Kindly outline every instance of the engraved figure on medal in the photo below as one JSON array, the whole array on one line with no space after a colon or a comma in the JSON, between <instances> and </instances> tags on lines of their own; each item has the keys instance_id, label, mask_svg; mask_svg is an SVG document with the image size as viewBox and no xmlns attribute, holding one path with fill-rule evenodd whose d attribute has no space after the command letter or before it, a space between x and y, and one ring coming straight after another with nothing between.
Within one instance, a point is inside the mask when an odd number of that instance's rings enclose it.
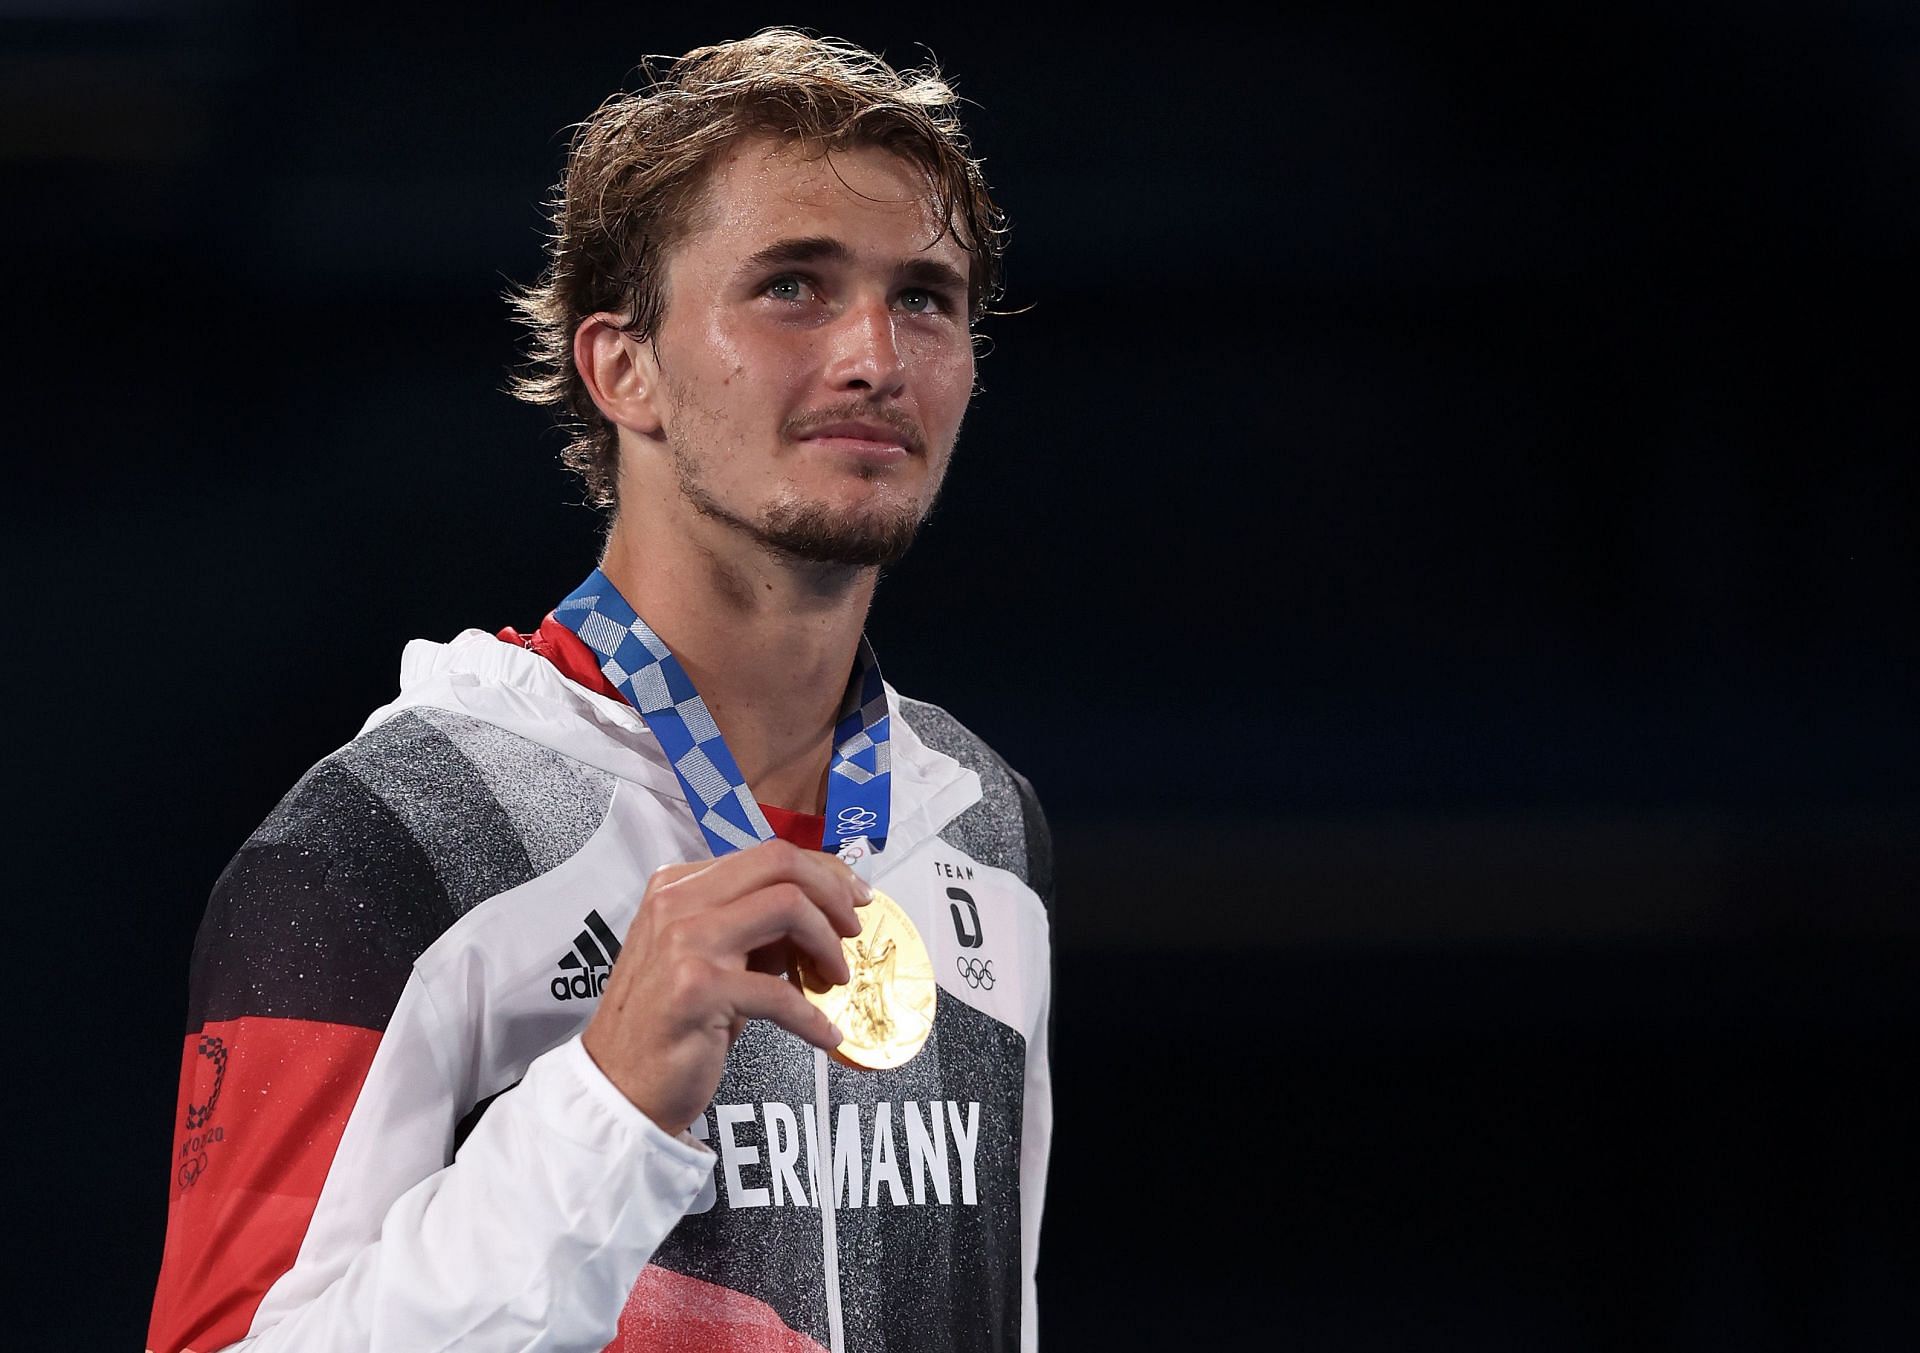
<instances>
[{"instance_id":1,"label":"engraved figure on medal","mask_svg":"<svg viewBox=\"0 0 1920 1353\"><path fill-rule=\"evenodd\" d=\"M919 1052L931 1032L937 1008L937 991L930 955L914 923L896 901L876 889L872 901L861 909L862 932L841 942L850 973L849 982L818 993L801 984L804 995L839 1026L846 1040L829 1055L846 1065L870 1071L903 1066Z\"/></svg>"},{"instance_id":2,"label":"engraved figure on medal","mask_svg":"<svg viewBox=\"0 0 1920 1353\"><path fill-rule=\"evenodd\" d=\"M895 1024L888 1012L886 994L891 983L895 946L891 938L881 941L873 953L859 938L853 940L851 992L849 1004L850 1023L854 1026L845 1030L851 1038L869 1047L881 1047L894 1032Z\"/></svg>"}]
</instances>

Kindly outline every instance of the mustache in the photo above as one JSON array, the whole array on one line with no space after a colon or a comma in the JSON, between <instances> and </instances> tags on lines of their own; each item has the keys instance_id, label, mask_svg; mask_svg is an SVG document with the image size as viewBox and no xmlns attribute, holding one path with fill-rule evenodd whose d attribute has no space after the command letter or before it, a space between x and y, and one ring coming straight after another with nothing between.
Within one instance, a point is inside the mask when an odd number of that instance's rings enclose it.
<instances>
[{"instance_id":1,"label":"mustache","mask_svg":"<svg viewBox=\"0 0 1920 1353\"><path fill-rule=\"evenodd\" d=\"M899 408L856 402L798 415L788 420L781 431L789 439L803 438L832 425L844 422L880 423L898 437L909 452L918 455L925 454L925 437L917 422Z\"/></svg>"}]
</instances>

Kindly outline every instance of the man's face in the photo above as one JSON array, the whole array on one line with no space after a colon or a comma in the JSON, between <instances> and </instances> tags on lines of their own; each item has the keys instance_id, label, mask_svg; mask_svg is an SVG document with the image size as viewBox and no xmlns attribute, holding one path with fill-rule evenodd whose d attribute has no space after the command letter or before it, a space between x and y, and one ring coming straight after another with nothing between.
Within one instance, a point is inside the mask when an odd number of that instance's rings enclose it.
<instances>
[{"instance_id":1,"label":"man's face","mask_svg":"<svg viewBox=\"0 0 1920 1353\"><path fill-rule=\"evenodd\" d=\"M922 174L881 148L857 148L824 154L771 138L740 142L712 171L704 193L703 226L671 251L666 268L665 312L654 340L660 379L655 404L678 492L690 507L789 557L845 565L885 564L899 557L934 503L971 393L974 369L967 313L968 255L936 218Z\"/></svg>"}]
</instances>

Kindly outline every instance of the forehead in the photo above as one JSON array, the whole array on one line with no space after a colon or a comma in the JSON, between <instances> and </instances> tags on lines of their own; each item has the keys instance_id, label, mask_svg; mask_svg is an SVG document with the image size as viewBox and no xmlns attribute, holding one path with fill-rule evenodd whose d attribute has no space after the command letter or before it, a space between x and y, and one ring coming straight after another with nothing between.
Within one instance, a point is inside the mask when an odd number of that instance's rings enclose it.
<instances>
[{"instance_id":1,"label":"forehead","mask_svg":"<svg viewBox=\"0 0 1920 1353\"><path fill-rule=\"evenodd\" d=\"M793 140L756 137L742 140L723 153L708 174L700 195L699 224L680 250L715 265L756 252L782 238L831 237L849 245L857 255L890 264L916 255L937 259L968 275L970 258L938 212L933 190L924 172L902 157L880 147L860 146L831 150Z\"/></svg>"}]
</instances>

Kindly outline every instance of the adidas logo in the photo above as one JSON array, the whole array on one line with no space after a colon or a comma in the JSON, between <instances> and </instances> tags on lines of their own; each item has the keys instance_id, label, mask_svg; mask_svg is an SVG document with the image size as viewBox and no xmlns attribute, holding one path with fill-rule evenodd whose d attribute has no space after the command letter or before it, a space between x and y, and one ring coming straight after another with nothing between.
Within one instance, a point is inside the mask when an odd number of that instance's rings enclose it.
<instances>
[{"instance_id":1,"label":"adidas logo","mask_svg":"<svg viewBox=\"0 0 1920 1353\"><path fill-rule=\"evenodd\" d=\"M603 989L613 962L621 953L621 944L596 909L586 915L585 927L574 939L572 949L559 959L557 965L563 971L550 981L550 992L555 1000L586 999L598 996Z\"/></svg>"}]
</instances>

